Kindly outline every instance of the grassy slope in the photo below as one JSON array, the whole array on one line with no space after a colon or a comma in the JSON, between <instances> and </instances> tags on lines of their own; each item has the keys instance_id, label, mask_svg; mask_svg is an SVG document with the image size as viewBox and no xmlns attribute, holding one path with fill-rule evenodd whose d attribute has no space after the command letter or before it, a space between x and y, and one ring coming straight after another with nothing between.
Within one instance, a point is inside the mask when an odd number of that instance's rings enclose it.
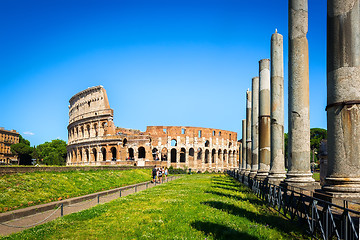
<instances>
[{"instance_id":1,"label":"grassy slope","mask_svg":"<svg viewBox=\"0 0 360 240\"><path fill-rule=\"evenodd\" d=\"M52 172L23 173L0 176L0 212L3 212L33 205L45 203L62 199L83 195L100 191L133 184L146 181L151 179L151 169L137 169L135 170L108 170L86 171Z\"/></svg>"},{"instance_id":2,"label":"grassy slope","mask_svg":"<svg viewBox=\"0 0 360 240\"><path fill-rule=\"evenodd\" d=\"M267 209L263 202L257 199L246 187L242 186L229 177L217 175L192 175L131 195L113 201L109 203L97 206L91 209L67 216L37 227L23 231L5 239L135 239L263 239L301 239L308 238L295 228L296 224L283 219Z\"/></svg>"}]
</instances>

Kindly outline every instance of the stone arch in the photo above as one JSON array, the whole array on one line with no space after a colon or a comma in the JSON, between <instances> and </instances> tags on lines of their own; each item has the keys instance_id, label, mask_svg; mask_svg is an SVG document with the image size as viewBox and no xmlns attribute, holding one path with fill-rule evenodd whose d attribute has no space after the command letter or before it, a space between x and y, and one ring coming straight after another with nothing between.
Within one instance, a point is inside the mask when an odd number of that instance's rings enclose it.
<instances>
[{"instance_id":1,"label":"stone arch","mask_svg":"<svg viewBox=\"0 0 360 240\"><path fill-rule=\"evenodd\" d=\"M209 147L210 142L207 140L205 142L205 147Z\"/></svg>"},{"instance_id":2,"label":"stone arch","mask_svg":"<svg viewBox=\"0 0 360 240\"><path fill-rule=\"evenodd\" d=\"M180 155L180 162L186 162L186 149L185 148L181 148Z\"/></svg>"},{"instance_id":3,"label":"stone arch","mask_svg":"<svg viewBox=\"0 0 360 240\"><path fill-rule=\"evenodd\" d=\"M85 162L89 162L90 158L89 150L87 149L85 149Z\"/></svg>"},{"instance_id":4,"label":"stone arch","mask_svg":"<svg viewBox=\"0 0 360 240\"><path fill-rule=\"evenodd\" d=\"M87 137L90 138L91 137L90 130L90 125L87 125L86 127L87 133Z\"/></svg>"},{"instance_id":5,"label":"stone arch","mask_svg":"<svg viewBox=\"0 0 360 240\"><path fill-rule=\"evenodd\" d=\"M163 148L161 152L161 160L163 161L167 161L168 157L168 152L167 148Z\"/></svg>"},{"instance_id":6,"label":"stone arch","mask_svg":"<svg viewBox=\"0 0 360 240\"><path fill-rule=\"evenodd\" d=\"M197 155L197 159L200 160L201 160L202 156L203 152L202 154L202 149L200 148L198 148Z\"/></svg>"},{"instance_id":7,"label":"stone arch","mask_svg":"<svg viewBox=\"0 0 360 240\"><path fill-rule=\"evenodd\" d=\"M92 151L93 158L96 163L97 160L97 152L95 148L93 148Z\"/></svg>"},{"instance_id":8,"label":"stone arch","mask_svg":"<svg viewBox=\"0 0 360 240\"><path fill-rule=\"evenodd\" d=\"M80 162L84 161L83 160L82 151L81 147L79 150Z\"/></svg>"},{"instance_id":9,"label":"stone arch","mask_svg":"<svg viewBox=\"0 0 360 240\"><path fill-rule=\"evenodd\" d=\"M222 152L220 148L218 151L218 159L221 160L220 158L221 156L221 154Z\"/></svg>"},{"instance_id":10,"label":"stone arch","mask_svg":"<svg viewBox=\"0 0 360 240\"><path fill-rule=\"evenodd\" d=\"M81 126L81 138L84 138L84 128L85 127Z\"/></svg>"},{"instance_id":11,"label":"stone arch","mask_svg":"<svg viewBox=\"0 0 360 240\"><path fill-rule=\"evenodd\" d=\"M115 147L113 147L110 149L112 155L112 159L110 160L115 161L116 161L117 157L117 151Z\"/></svg>"},{"instance_id":12,"label":"stone arch","mask_svg":"<svg viewBox=\"0 0 360 240\"><path fill-rule=\"evenodd\" d=\"M195 160L194 157L195 157L195 153L194 148L190 148L189 151L189 157L192 157L193 160Z\"/></svg>"},{"instance_id":13,"label":"stone arch","mask_svg":"<svg viewBox=\"0 0 360 240\"><path fill-rule=\"evenodd\" d=\"M146 154L145 149L144 147L139 147L138 150L138 158L146 158Z\"/></svg>"},{"instance_id":14,"label":"stone arch","mask_svg":"<svg viewBox=\"0 0 360 240\"><path fill-rule=\"evenodd\" d=\"M128 151L128 159L130 160L134 160L134 149L133 148L129 148Z\"/></svg>"},{"instance_id":15,"label":"stone arch","mask_svg":"<svg viewBox=\"0 0 360 240\"><path fill-rule=\"evenodd\" d=\"M97 123L94 123L93 127L94 129L95 137L98 137L98 134Z\"/></svg>"},{"instance_id":16,"label":"stone arch","mask_svg":"<svg viewBox=\"0 0 360 240\"><path fill-rule=\"evenodd\" d=\"M171 142L171 146L177 146L177 140L176 139L172 139Z\"/></svg>"},{"instance_id":17,"label":"stone arch","mask_svg":"<svg viewBox=\"0 0 360 240\"><path fill-rule=\"evenodd\" d=\"M214 148L212 151L211 159L212 163L215 163L215 159L216 151Z\"/></svg>"},{"instance_id":18,"label":"stone arch","mask_svg":"<svg viewBox=\"0 0 360 240\"><path fill-rule=\"evenodd\" d=\"M227 150L225 149L223 153L223 160L225 163L226 160Z\"/></svg>"},{"instance_id":19,"label":"stone arch","mask_svg":"<svg viewBox=\"0 0 360 240\"><path fill-rule=\"evenodd\" d=\"M153 160L159 160L158 157L158 149L157 148L153 148L152 152Z\"/></svg>"},{"instance_id":20,"label":"stone arch","mask_svg":"<svg viewBox=\"0 0 360 240\"><path fill-rule=\"evenodd\" d=\"M228 147L230 148L232 145L232 143L230 141Z\"/></svg>"},{"instance_id":21,"label":"stone arch","mask_svg":"<svg viewBox=\"0 0 360 240\"><path fill-rule=\"evenodd\" d=\"M177 150L174 148L172 148L171 151L171 162L177 163L176 162L177 158L176 160L177 156L176 157L177 153Z\"/></svg>"},{"instance_id":22,"label":"stone arch","mask_svg":"<svg viewBox=\"0 0 360 240\"><path fill-rule=\"evenodd\" d=\"M128 141L125 137L123 140L123 145L121 146L125 147Z\"/></svg>"},{"instance_id":23,"label":"stone arch","mask_svg":"<svg viewBox=\"0 0 360 240\"><path fill-rule=\"evenodd\" d=\"M209 163L209 151L207 148L205 151L205 164Z\"/></svg>"},{"instance_id":24,"label":"stone arch","mask_svg":"<svg viewBox=\"0 0 360 240\"><path fill-rule=\"evenodd\" d=\"M229 149L227 162L229 165L230 161L232 155L232 151L230 150Z\"/></svg>"},{"instance_id":25,"label":"stone arch","mask_svg":"<svg viewBox=\"0 0 360 240\"><path fill-rule=\"evenodd\" d=\"M106 149L103 147L101 150L103 161L106 161L106 157L107 153L106 155Z\"/></svg>"}]
</instances>

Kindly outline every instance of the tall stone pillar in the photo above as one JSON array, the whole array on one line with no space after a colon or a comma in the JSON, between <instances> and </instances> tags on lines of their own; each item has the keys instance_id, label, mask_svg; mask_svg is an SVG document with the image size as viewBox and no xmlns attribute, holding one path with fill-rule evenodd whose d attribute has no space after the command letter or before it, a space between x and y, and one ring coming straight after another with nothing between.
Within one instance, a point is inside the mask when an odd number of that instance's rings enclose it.
<instances>
[{"instance_id":1,"label":"tall stone pillar","mask_svg":"<svg viewBox=\"0 0 360 240\"><path fill-rule=\"evenodd\" d=\"M167 167L169 168L171 165L171 147L170 149L168 144L167 160Z\"/></svg>"},{"instance_id":2,"label":"tall stone pillar","mask_svg":"<svg viewBox=\"0 0 360 240\"><path fill-rule=\"evenodd\" d=\"M245 175L249 175L251 168L251 159L252 155L251 146L251 121L252 123L251 114L251 93L252 95L251 91L247 90L246 94L247 98L246 117L246 159L246 166Z\"/></svg>"},{"instance_id":3,"label":"tall stone pillar","mask_svg":"<svg viewBox=\"0 0 360 240\"><path fill-rule=\"evenodd\" d=\"M248 175L252 178L256 176L258 169L258 155L259 151L258 147L259 139L259 90L259 77L256 77L252 78L252 118L251 135L252 145L251 149L252 153L252 161L250 175Z\"/></svg>"},{"instance_id":4,"label":"tall stone pillar","mask_svg":"<svg viewBox=\"0 0 360 240\"><path fill-rule=\"evenodd\" d=\"M270 107L270 59L263 59L259 61L259 77L260 75L259 86L260 89L259 94L259 169L257 173L256 178L261 180L265 180L269 172L270 168Z\"/></svg>"},{"instance_id":5,"label":"tall stone pillar","mask_svg":"<svg viewBox=\"0 0 360 240\"><path fill-rule=\"evenodd\" d=\"M188 168L189 166L189 149L186 149L185 154L185 163Z\"/></svg>"},{"instance_id":6,"label":"tall stone pillar","mask_svg":"<svg viewBox=\"0 0 360 240\"><path fill-rule=\"evenodd\" d=\"M327 118L328 138L327 142L328 158L328 163L327 176L325 179L325 184L322 189L329 193L336 198L360 198L360 104L360 93L359 89L360 85L360 0L328 0L327 25Z\"/></svg>"},{"instance_id":7,"label":"tall stone pillar","mask_svg":"<svg viewBox=\"0 0 360 240\"><path fill-rule=\"evenodd\" d=\"M180 165L180 153L181 149L176 149L176 168L179 168L180 167L179 163Z\"/></svg>"},{"instance_id":8,"label":"tall stone pillar","mask_svg":"<svg viewBox=\"0 0 360 240\"><path fill-rule=\"evenodd\" d=\"M270 171L268 177L269 182L275 184L280 184L281 180L282 182L286 176L285 168L284 147L284 94L283 87L284 83L283 58L283 36L276 31L271 38L271 152Z\"/></svg>"},{"instance_id":9,"label":"tall stone pillar","mask_svg":"<svg viewBox=\"0 0 360 240\"><path fill-rule=\"evenodd\" d=\"M242 120L242 159L241 174L245 174L246 166L246 155L247 157L246 150L246 120Z\"/></svg>"},{"instance_id":10,"label":"tall stone pillar","mask_svg":"<svg viewBox=\"0 0 360 240\"><path fill-rule=\"evenodd\" d=\"M239 156L238 167L241 172L242 163L243 159L242 158L242 144L240 141L239 146Z\"/></svg>"},{"instance_id":11,"label":"tall stone pillar","mask_svg":"<svg viewBox=\"0 0 360 240\"><path fill-rule=\"evenodd\" d=\"M201 155L202 169L202 171L205 171L205 148L204 148Z\"/></svg>"},{"instance_id":12,"label":"tall stone pillar","mask_svg":"<svg viewBox=\"0 0 360 240\"><path fill-rule=\"evenodd\" d=\"M314 181L310 169L310 130L309 107L309 69L308 42L306 36L308 29L308 0L289 0L289 53L288 102L289 122L288 126L289 130L289 156L288 154L289 163L287 175L285 180L285 184L303 187L313 185Z\"/></svg>"}]
</instances>

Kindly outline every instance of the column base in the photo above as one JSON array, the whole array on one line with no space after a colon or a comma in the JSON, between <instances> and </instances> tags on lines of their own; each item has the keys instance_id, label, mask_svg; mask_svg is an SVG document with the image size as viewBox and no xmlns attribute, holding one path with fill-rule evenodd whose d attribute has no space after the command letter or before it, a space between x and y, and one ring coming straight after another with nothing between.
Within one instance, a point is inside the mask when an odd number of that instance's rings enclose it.
<instances>
[{"instance_id":1,"label":"column base","mask_svg":"<svg viewBox=\"0 0 360 240\"><path fill-rule=\"evenodd\" d=\"M287 186L299 187L308 188L315 188L315 184L314 186L315 181L312 177L312 173L304 173L292 172L288 172L284 181L284 185Z\"/></svg>"},{"instance_id":2,"label":"column base","mask_svg":"<svg viewBox=\"0 0 360 240\"><path fill-rule=\"evenodd\" d=\"M286 172L284 171L280 171L274 172L276 171L270 171L268 176L267 179L268 177L268 182L275 185L280 185L281 181L282 183L286 177Z\"/></svg>"},{"instance_id":3,"label":"column base","mask_svg":"<svg viewBox=\"0 0 360 240\"><path fill-rule=\"evenodd\" d=\"M360 178L353 178L349 177L345 178L339 177L326 177L325 180L325 184L322 188L323 192L327 193L335 198L359 198L360 196Z\"/></svg>"},{"instance_id":4,"label":"column base","mask_svg":"<svg viewBox=\"0 0 360 240\"><path fill-rule=\"evenodd\" d=\"M257 171L251 170L248 176L251 178L253 178L257 175Z\"/></svg>"},{"instance_id":5,"label":"column base","mask_svg":"<svg viewBox=\"0 0 360 240\"><path fill-rule=\"evenodd\" d=\"M248 170L245 170L244 174L245 176L249 176L250 172L250 170L246 169Z\"/></svg>"},{"instance_id":6,"label":"column base","mask_svg":"<svg viewBox=\"0 0 360 240\"><path fill-rule=\"evenodd\" d=\"M267 177L269 173L268 171L261 171L259 170L256 175L255 178L258 180L264 181Z\"/></svg>"}]
</instances>

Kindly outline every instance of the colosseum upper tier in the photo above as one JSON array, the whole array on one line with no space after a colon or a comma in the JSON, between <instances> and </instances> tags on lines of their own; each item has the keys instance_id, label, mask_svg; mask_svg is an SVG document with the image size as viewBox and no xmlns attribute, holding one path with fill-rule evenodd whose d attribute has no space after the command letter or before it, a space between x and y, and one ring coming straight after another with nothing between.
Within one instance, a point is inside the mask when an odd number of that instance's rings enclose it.
<instances>
[{"instance_id":1,"label":"colosseum upper tier","mask_svg":"<svg viewBox=\"0 0 360 240\"><path fill-rule=\"evenodd\" d=\"M137 130L115 127L113 120L113 111L110 107L105 88L101 86L95 86L82 91L74 95L69 101L69 116L68 135L67 158L67 165L109 165L164 166L178 168L190 168L195 171L222 171L226 169L239 168L239 144L237 140L237 133L224 130L208 128L177 126L148 126L145 132Z\"/></svg>"}]
</instances>

